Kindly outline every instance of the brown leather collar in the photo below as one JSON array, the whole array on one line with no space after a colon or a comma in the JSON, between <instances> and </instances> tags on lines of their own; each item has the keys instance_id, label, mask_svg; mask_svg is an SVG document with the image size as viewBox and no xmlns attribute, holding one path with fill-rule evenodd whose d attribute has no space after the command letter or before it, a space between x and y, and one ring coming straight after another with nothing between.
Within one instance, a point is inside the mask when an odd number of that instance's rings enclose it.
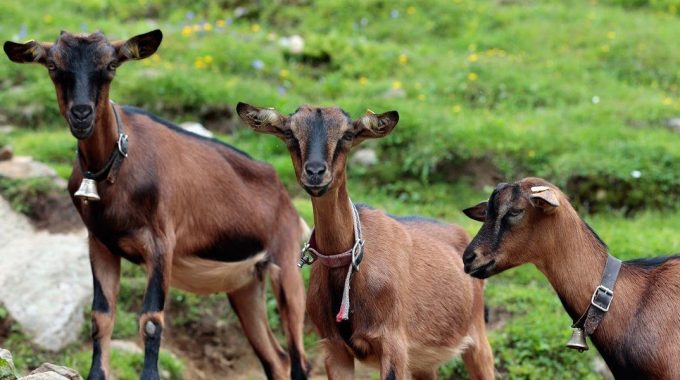
<instances>
[{"instance_id":1,"label":"brown leather collar","mask_svg":"<svg viewBox=\"0 0 680 380\"><path fill-rule=\"evenodd\" d=\"M313 230L309 239L308 245L305 250L312 255L314 261L318 261L323 265L330 268L346 267L352 263L352 252L354 247L342 253L334 255L325 255L320 253L317 249L315 238L315 231ZM359 257L356 264L361 261L361 257ZM363 250L359 253L363 255Z\"/></svg>"}]
</instances>

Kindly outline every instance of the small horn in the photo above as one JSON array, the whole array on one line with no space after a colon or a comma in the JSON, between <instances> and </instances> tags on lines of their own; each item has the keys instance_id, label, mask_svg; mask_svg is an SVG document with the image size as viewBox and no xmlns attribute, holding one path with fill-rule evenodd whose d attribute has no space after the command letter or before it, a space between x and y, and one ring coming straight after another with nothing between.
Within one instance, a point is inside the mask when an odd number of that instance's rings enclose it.
<instances>
[{"instance_id":1,"label":"small horn","mask_svg":"<svg viewBox=\"0 0 680 380\"><path fill-rule=\"evenodd\" d=\"M572 335L566 346L569 348L577 350L580 352L587 351L589 348L586 341L585 336L584 330L581 328L572 328Z\"/></svg>"},{"instance_id":2,"label":"small horn","mask_svg":"<svg viewBox=\"0 0 680 380\"><path fill-rule=\"evenodd\" d=\"M99 201L100 199L97 189L96 181L92 179L84 178L83 179L79 188L75 193L74 196L79 198L85 201Z\"/></svg>"}]
</instances>

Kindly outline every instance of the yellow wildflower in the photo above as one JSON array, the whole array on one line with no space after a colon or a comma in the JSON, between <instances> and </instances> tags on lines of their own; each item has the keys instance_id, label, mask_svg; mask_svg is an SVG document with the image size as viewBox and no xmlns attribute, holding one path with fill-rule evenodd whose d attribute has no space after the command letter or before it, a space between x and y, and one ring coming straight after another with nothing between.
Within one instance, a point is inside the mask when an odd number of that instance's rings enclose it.
<instances>
[{"instance_id":1,"label":"yellow wildflower","mask_svg":"<svg viewBox=\"0 0 680 380\"><path fill-rule=\"evenodd\" d=\"M416 11L416 8L414 6L410 6L406 9L406 13L409 15L413 15Z\"/></svg>"},{"instance_id":2,"label":"yellow wildflower","mask_svg":"<svg viewBox=\"0 0 680 380\"><path fill-rule=\"evenodd\" d=\"M459 105L457 104L455 105L454 105L452 110L453 110L454 113L460 113L462 109L463 108Z\"/></svg>"},{"instance_id":3,"label":"yellow wildflower","mask_svg":"<svg viewBox=\"0 0 680 380\"><path fill-rule=\"evenodd\" d=\"M194 62L194 67L197 69L202 69L206 68L206 64L203 58L202 57L198 57Z\"/></svg>"},{"instance_id":4,"label":"yellow wildflower","mask_svg":"<svg viewBox=\"0 0 680 380\"><path fill-rule=\"evenodd\" d=\"M213 62L213 57L210 55L206 55L203 59L206 64L209 65Z\"/></svg>"},{"instance_id":5,"label":"yellow wildflower","mask_svg":"<svg viewBox=\"0 0 680 380\"><path fill-rule=\"evenodd\" d=\"M400 81L394 81L392 84L392 89L397 90L401 89L402 85Z\"/></svg>"},{"instance_id":6,"label":"yellow wildflower","mask_svg":"<svg viewBox=\"0 0 680 380\"><path fill-rule=\"evenodd\" d=\"M217 21L216 22L216 26L221 28L225 26L225 21L223 20L219 20Z\"/></svg>"},{"instance_id":7,"label":"yellow wildflower","mask_svg":"<svg viewBox=\"0 0 680 380\"><path fill-rule=\"evenodd\" d=\"M196 32L200 31L201 30L201 26L197 24L196 24L192 26L193 31Z\"/></svg>"},{"instance_id":8,"label":"yellow wildflower","mask_svg":"<svg viewBox=\"0 0 680 380\"><path fill-rule=\"evenodd\" d=\"M531 158L535 157L535 151L533 150L529 150L527 153L527 157Z\"/></svg>"},{"instance_id":9,"label":"yellow wildflower","mask_svg":"<svg viewBox=\"0 0 680 380\"><path fill-rule=\"evenodd\" d=\"M362 75L359 79L359 83L361 86L365 86L368 82L368 78L367 78L363 76Z\"/></svg>"},{"instance_id":10,"label":"yellow wildflower","mask_svg":"<svg viewBox=\"0 0 680 380\"><path fill-rule=\"evenodd\" d=\"M181 31L182 36L187 37L191 35L192 33L192 28L189 26L184 26Z\"/></svg>"},{"instance_id":11,"label":"yellow wildflower","mask_svg":"<svg viewBox=\"0 0 680 380\"><path fill-rule=\"evenodd\" d=\"M213 28L212 24L210 23L205 23L203 26L203 30L208 32L212 30Z\"/></svg>"},{"instance_id":12,"label":"yellow wildflower","mask_svg":"<svg viewBox=\"0 0 680 380\"><path fill-rule=\"evenodd\" d=\"M478 54L474 53L468 56L468 61L470 62L474 62L478 61L479 57Z\"/></svg>"},{"instance_id":13,"label":"yellow wildflower","mask_svg":"<svg viewBox=\"0 0 680 380\"><path fill-rule=\"evenodd\" d=\"M420 94L419 96L418 94L418 98L420 101L424 101L426 100L426 96L424 94Z\"/></svg>"},{"instance_id":14,"label":"yellow wildflower","mask_svg":"<svg viewBox=\"0 0 680 380\"><path fill-rule=\"evenodd\" d=\"M47 14L43 16L43 19L44 23L49 24L53 21L53 16L48 14Z\"/></svg>"},{"instance_id":15,"label":"yellow wildflower","mask_svg":"<svg viewBox=\"0 0 680 380\"><path fill-rule=\"evenodd\" d=\"M607 38L611 40L614 40L616 37L616 33L613 31L609 31L607 34Z\"/></svg>"},{"instance_id":16,"label":"yellow wildflower","mask_svg":"<svg viewBox=\"0 0 680 380\"><path fill-rule=\"evenodd\" d=\"M408 57L407 55L402 53L399 57L399 63L403 65L407 64L408 62Z\"/></svg>"},{"instance_id":17,"label":"yellow wildflower","mask_svg":"<svg viewBox=\"0 0 680 380\"><path fill-rule=\"evenodd\" d=\"M279 76L282 78L287 78L289 75L289 70L285 69L281 69L279 72Z\"/></svg>"},{"instance_id":18,"label":"yellow wildflower","mask_svg":"<svg viewBox=\"0 0 680 380\"><path fill-rule=\"evenodd\" d=\"M665 97L663 100L663 104L666 105L671 105L673 103L673 99L669 97Z\"/></svg>"},{"instance_id":19,"label":"yellow wildflower","mask_svg":"<svg viewBox=\"0 0 680 380\"><path fill-rule=\"evenodd\" d=\"M251 25L251 30L254 34L255 33L259 32L261 28L259 24L256 23Z\"/></svg>"},{"instance_id":20,"label":"yellow wildflower","mask_svg":"<svg viewBox=\"0 0 680 380\"><path fill-rule=\"evenodd\" d=\"M478 78L478 74L474 73L475 72L470 72L467 77L469 81L476 81Z\"/></svg>"},{"instance_id":21,"label":"yellow wildflower","mask_svg":"<svg viewBox=\"0 0 680 380\"><path fill-rule=\"evenodd\" d=\"M604 45L601 47L601 51L605 53L607 53L611 50L610 49L609 45Z\"/></svg>"}]
</instances>

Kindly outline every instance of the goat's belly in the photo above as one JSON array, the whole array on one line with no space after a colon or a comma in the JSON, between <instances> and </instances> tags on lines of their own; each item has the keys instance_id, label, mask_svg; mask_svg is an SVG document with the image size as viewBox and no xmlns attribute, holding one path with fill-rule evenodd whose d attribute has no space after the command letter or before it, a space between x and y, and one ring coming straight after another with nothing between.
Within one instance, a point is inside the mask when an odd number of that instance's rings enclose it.
<instances>
[{"instance_id":1,"label":"goat's belly","mask_svg":"<svg viewBox=\"0 0 680 380\"><path fill-rule=\"evenodd\" d=\"M408 351L409 355L409 368L412 370L427 370L442 363L462 354L475 343L470 336L464 336L455 346L427 346L416 343L409 347Z\"/></svg>"},{"instance_id":2,"label":"goat's belly","mask_svg":"<svg viewBox=\"0 0 680 380\"><path fill-rule=\"evenodd\" d=\"M203 259L196 257L180 257L173 260L172 276L171 285L177 288L194 293L203 295L220 292L230 292L238 289L248 284L257 278L258 275L256 266L265 259L266 252L264 251L241 261L233 262L223 262Z\"/></svg>"}]
</instances>

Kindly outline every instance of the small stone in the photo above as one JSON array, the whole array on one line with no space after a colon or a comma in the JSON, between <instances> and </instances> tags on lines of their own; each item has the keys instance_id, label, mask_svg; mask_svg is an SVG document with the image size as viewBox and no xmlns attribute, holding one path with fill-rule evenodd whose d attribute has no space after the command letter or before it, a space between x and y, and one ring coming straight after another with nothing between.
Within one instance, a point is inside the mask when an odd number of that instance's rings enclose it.
<instances>
[{"instance_id":1,"label":"small stone","mask_svg":"<svg viewBox=\"0 0 680 380\"><path fill-rule=\"evenodd\" d=\"M82 380L82 378L78 372L70 368L49 363L43 363L42 365L33 371L32 371L30 375L40 375L55 374L65 379L72 380ZM46 379L50 379L53 377L46 377Z\"/></svg>"},{"instance_id":2,"label":"small stone","mask_svg":"<svg viewBox=\"0 0 680 380\"><path fill-rule=\"evenodd\" d=\"M406 97L406 92L402 89L401 88L397 89L392 88L388 90L383 94L383 97L389 99L398 98L402 98Z\"/></svg>"},{"instance_id":3,"label":"small stone","mask_svg":"<svg viewBox=\"0 0 680 380\"><path fill-rule=\"evenodd\" d=\"M23 179L37 177L48 177L57 178L58 176L54 170L41 162L35 161L30 157L24 156L14 156L11 160L1 161L0 164L0 177L6 177L12 179Z\"/></svg>"},{"instance_id":4,"label":"small stone","mask_svg":"<svg viewBox=\"0 0 680 380\"><path fill-rule=\"evenodd\" d=\"M373 149L367 148L363 148L365 149L360 149L356 151L353 155L351 159L351 163L356 165L367 166L372 166L378 164L378 158L376 153Z\"/></svg>"},{"instance_id":5,"label":"small stone","mask_svg":"<svg viewBox=\"0 0 680 380\"><path fill-rule=\"evenodd\" d=\"M0 148L0 161L4 161L9 160L13 157L13 151L11 147L9 146L5 146Z\"/></svg>"},{"instance_id":6,"label":"small stone","mask_svg":"<svg viewBox=\"0 0 680 380\"><path fill-rule=\"evenodd\" d=\"M213 133L207 129L201 124L197 122L185 122L180 124L180 127L187 131L191 132L200 136L206 137L209 138L213 138Z\"/></svg>"},{"instance_id":7,"label":"small stone","mask_svg":"<svg viewBox=\"0 0 680 380\"><path fill-rule=\"evenodd\" d=\"M4 134L8 134L14 131L14 127L13 127L9 125L3 125L1 126L0 127L0 133Z\"/></svg>"}]
</instances>

